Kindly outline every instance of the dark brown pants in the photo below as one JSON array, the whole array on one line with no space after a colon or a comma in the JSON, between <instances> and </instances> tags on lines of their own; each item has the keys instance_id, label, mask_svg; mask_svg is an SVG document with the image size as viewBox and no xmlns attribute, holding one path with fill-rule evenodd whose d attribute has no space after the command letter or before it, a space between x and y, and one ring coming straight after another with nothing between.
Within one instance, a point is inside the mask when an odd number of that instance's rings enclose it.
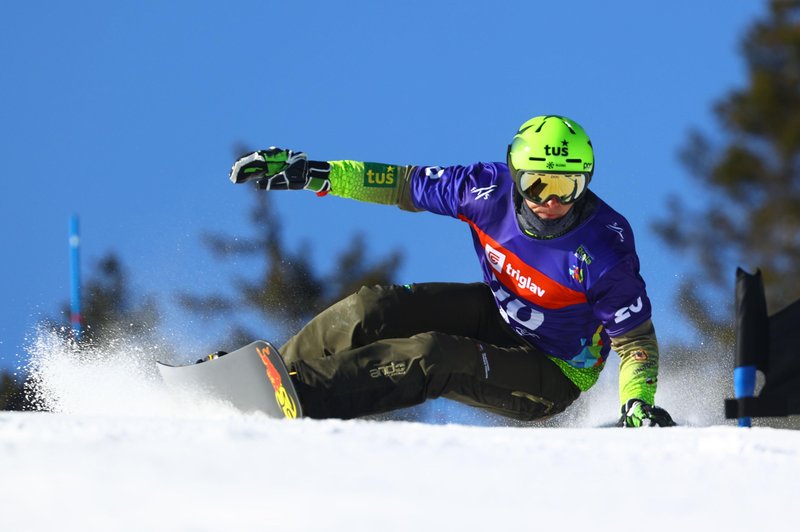
<instances>
[{"instance_id":1,"label":"dark brown pants","mask_svg":"<svg viewBox=\"0 0 800 532\"><path fill-rule=\"evenodd\" d=\"M281 348L281 352L290 368L297 372L295 379L304 413L312 418L352 418L411 406L441 396L517 419L532 420L561 412L577 398L580 392L546 356L528 344L508 327L497 310L490 289L484 284L429 283L406 286L385 286L365 287L319 314Z\"/></svg>"}]
</instances>

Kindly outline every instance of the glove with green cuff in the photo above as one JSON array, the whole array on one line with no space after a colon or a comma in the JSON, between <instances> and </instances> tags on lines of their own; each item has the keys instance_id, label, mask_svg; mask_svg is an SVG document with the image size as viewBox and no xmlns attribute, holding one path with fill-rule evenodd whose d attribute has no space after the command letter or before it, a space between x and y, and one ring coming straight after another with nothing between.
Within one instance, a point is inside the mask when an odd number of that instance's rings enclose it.
<instances>
[{"instance_id":1,"label":"glove with green cuff","mask_svg":"<svg viewBox=\"0 0 800 532\"><path fill-rule=\"evenodd\" d=\"M621 417L617 423L617 427L651 427L655 426L662 427L668 427L676 425L667 411L662 408L651 405L639 399L630 399L621 408Z\"/></svg>"},{"instance_id":2,"label":"glove with green cuff","mask_svg":"<svg viewBox=\"0 0 800 532\"><path fill-rule=\"evenodd\" d=\"M254 182L257 188L265 190L298 190L302 189L311 190L320 194L324 194L330 191L330 164L326 162L314 161L309 161L305 153L273 147L250 153L237 159L231 168L230 179L235 184Z\"/></svg>"}]
</instances>

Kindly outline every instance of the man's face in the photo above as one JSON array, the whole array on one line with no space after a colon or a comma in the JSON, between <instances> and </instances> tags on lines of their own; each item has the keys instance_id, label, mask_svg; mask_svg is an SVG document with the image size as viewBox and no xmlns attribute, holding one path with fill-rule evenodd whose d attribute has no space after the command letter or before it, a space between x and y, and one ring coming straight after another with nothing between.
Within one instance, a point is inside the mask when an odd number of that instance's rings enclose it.
<instances>
[{"instance_id":1,"label":"man's face","mask_svg":"<svg viewBox=\"0 0 800 532\"><path fill-rule=\"evenodd\" d=\"M560 218L566 215L572 207L574 203L562 204L559 200L552 198L543 203L535 203L527 199L525 201L527 205L540 219L547 220L552 220Z\"/></svg>"}]
</instances>

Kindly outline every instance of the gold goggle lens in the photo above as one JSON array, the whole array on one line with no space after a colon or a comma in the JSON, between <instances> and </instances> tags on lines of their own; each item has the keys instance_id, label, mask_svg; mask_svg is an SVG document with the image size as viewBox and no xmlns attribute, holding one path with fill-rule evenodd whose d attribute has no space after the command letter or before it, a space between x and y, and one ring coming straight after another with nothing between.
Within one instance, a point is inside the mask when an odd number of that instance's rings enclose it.
<instances>
[{"instance_id":1,"label":"gold goggle lens","mask_svg":"<svg viewBox=\"0 0 800 532\"><path fill-rule=\"evenodd\" d=\"M518 179L520 192L524 197L536 203L544 203L553 196L563 203L570 203L576 200L584 192L586 185L586 175L581 173L569 174L562 174L521 171Z\"/></svg>"}]
</instances>

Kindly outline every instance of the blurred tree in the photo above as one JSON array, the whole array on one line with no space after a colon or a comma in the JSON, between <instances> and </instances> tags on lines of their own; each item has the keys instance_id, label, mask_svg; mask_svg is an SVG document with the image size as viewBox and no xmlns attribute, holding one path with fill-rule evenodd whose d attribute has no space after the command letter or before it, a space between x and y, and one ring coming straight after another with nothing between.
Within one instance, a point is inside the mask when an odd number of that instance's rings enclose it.
<instances>
[{"instance_id":1,"label":"blurred tree","mask_svg":"<svg viewBox=\"0 0 800 532\"><path fill-rule=\"evenodd\" d=\"M83 331L81 344L102 345L120 338L140 338L152 336L159 322L159 313L154 300L148 297L140 302L133 297L128 276L122 263L115 253L109 252L98 261L93 272L85 286L82 311ZM66 306L63 315L70 316Z\"/></svg>"},{"instance_id":2,"label":"blurred tree","mask_svg":"<svg viewBox=\"0 0 800 532\"><path fill-rule=\"evenodd\" d=\"M698 131L692 131L681 155L690 172L700 183L700 198L670 198L667 207L669 217L658 221L655 226L662 238L672 247L695 258L700 267L692 280L685 282L680 291L681 307L704 339L729 345L733 342L732 313L734 269L737 264L751 270L762 268L771 313L800 297L800 133L800 0L772 0L765 18L755 22L744 38L742 49L748 72L748 83L744 88L733 90L717 103L714 110L720 124L719 135L708 136ZM693 212L687 205L698 199L701 207Z\"/></svg>"},{"instance_id":3,"label":"blurred tree","mask_svg":"<svg viewBox=\"0 0 800 532\"><path fill-rule=\"evenodd\" d=\"M329 274L320 274L310 262L311 251L305 243L295 250L287 247L283 242L281 221L271 205L271 195L262 191L255 191L255 204L250 214L256 236L250 238L216 234L203 236L204 243L214 256L221 260L230 260L241 263L251 258L258 259L254 267L248 270L253 276L237 275L233 281L235 296L216 294L202 296L181 294L179 300L182 306L195 314L207 317L224 315L233 316L235 312L253 310L265 320L279 325L287 333L285 338L270 338L278 345L298 330L312 317L335 302L354 292L362 285L391 284L401 262L401 253L396 251L374 261L368 261L363 239L359 234L353 237L347 249L334 259L334 266ZM245 325L233 324L231 336L228 340L232 348L244 345L263 335L250 331Z\"/></svg>"},{"instance_id":4,"label":"blurred tree","mask_svg":"<svg viewBox=\"0 0 800 532\"><path fill-rule=\"evenodd\" d=\"M25 396L23 382L15 377L12 373L4 370L0 372L0 410L22 410L26 409Z\"/></svg>"}]
</instances>

